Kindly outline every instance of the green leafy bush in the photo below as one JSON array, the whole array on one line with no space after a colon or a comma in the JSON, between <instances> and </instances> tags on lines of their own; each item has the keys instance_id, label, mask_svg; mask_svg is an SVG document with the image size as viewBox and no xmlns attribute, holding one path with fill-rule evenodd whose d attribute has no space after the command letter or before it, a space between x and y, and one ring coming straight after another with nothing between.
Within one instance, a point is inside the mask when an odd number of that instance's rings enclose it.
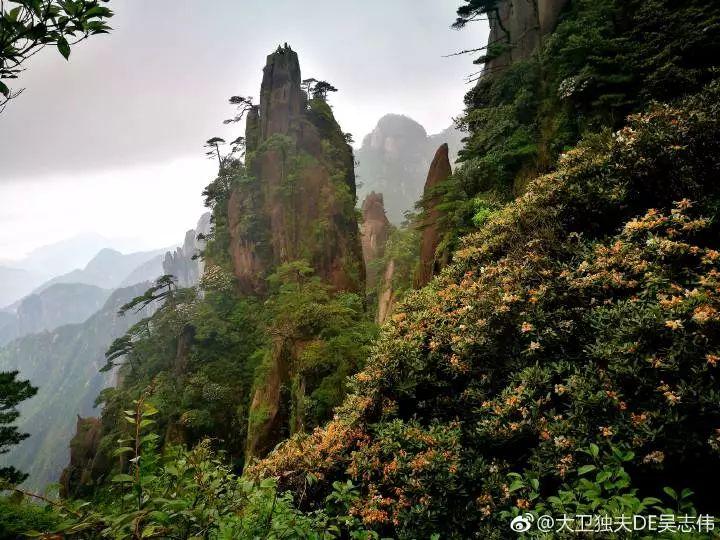
<instances>
[{"instance_id":1,"label":"green leafy bush","mask_svg":"<svg viewBox=\"0 0 720 540\"><path fill-rule=\"evenodd\" d=\"M328 482L348 479L359 484L360 496L353 510L381 534L410 538L433 531L447 538L500 537L509 524L503 516L517 508L551 508L559 502L580 508L597 503L610 511L652 505L664 487L692 489L696 508L706 513L714 509L720 418L716 367L720 359L720 261L716 215L720 174L720 86L713 84L697 97L674 107L655 105L645 114L632 116L626 129L593 137L565 155L557 172L533 180L524 196L493 214L477 232L465 238L452 263L431 285L407 297L375 347L364 371L354 377L355 390L332 423L308 437L292 439L252 471L254 475L282 477L282 486L297 491L308 471ZM587 448L606 448L591 465L610 474L615 486L590 494L582 476L589 474ZM511 489L513 473L537 481L535 499ZM321 500L327 493L319 488L312 494ZM612 506L618 495L625 506Z\"/></svg>"}]
</instances>

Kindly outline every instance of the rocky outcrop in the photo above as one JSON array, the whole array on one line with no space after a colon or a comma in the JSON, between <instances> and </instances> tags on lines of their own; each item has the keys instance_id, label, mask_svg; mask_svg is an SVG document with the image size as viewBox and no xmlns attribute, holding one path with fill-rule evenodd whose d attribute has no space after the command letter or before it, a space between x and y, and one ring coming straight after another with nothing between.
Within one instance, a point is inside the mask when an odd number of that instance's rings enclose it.
<instances>
[{"instance_id":1,"label":"rocky outcrop","mask_svg":"<svg viewBox=\"0 0 720 540\"><path fill-rule=\"evenodd\" d=\"M332 290L365 293L365 268L355 208L356 194L353 151L324 99L309 99L301 87L301 73L297 54L287 44L268 56L264 72L259 105L249 111L246 127L246 168L249 177L234 189L228 202L228 221L230 236L230 253L239 288L243 293L263 296L266 292L266 277L284 263L305 260ZM263 456L288 434L302 428L301 424L292 422L290 412L294 401L302 402L302 396L289 396L288 388L302 393L302 384L292 385L301 345L293 337L278 338L268 353L266 373L256 384L249 414L247 457Z\"/></svg>"},{"instance_id":2,"label":"rocky outcrop","mask_svg":"<svg viewBox=\"0 0 720 540\"><path fill-rule=\"evenodd\" d=\"M211 225L211 213L206 213L200 219L195 229L187 231L183 245L177 248L175 252L166 252L163 262L163 273L176 276L179 287L192 287L198 284L204 269L204 262L199 257L205 245L204 237L210 233Z\"/></svg>"},{"instance_id":3,"label":"rocky outcrop","mask_svg":"<svg viewBox=\"0 0 720 540\"><path fill-rule=\"evenodd\" d=\"M83 418L77 415L76 431L70 443L70 464L63 470L60 480L60 497L67 498L81 496L92 490L94 473L98 467L96 461L98 455L98 450L102 434L101 423L98 418Z\"/></svg>"},{"instance_id":4,"label":"rocky outcrop","mask_svg":"<svg viewBox=\"0 0 720 540\"><path fill-rule=\"evenodd\" d=\"M495 47L504 47L502 53L488 61L485 67L487 73L494 73L502 70L513 63L528 58L534 52L541 43L543 38L554 30L560 15L568 0L500 0L497 11L488 16L490 24L489 53Z\"/></svg>"},{"instance_id":5,"label":"rocky outcrop","mask_svg":"<svg viewBox=\"0 0 720 540\"><path fill-rule=\"evenodd\" d=\"M387 241L390 233L391 225L385 213L383 195L372 191L364 200L362 206L362 213L363 219L361 229L362 249L367 278L367 289L373 289L377 283L377 272L373 267L372 263L382 258L384 254Z\"/></svg>"},{"instance_id":6,"label":"rocky outcrop","mask_svg":"<svg viewBox=\"0 0 720 540\"><path fill-rule=\"evenodd\" d=\"M357 162L357 174L360 182L359 193L361 198L374 191L383 194L385 209L389 220L397 226L403 222L405 212L413 210L415 204L422 196L424 180L433 155L439 144L447 142L450 148L451 162L454 162L462 145L463 133L453 127L448 128L439 134L428 136L424 127L414 120L406 116L389 113L381 118L371 133L366 136L356 154Z\"/></svg>"},{"instance_id":7,"label":"rocky outcrop","mask_svg":"<svg viewBox=\"0 0 720 540\"><path fill-rule=\"evenodd\" d=\"M337 290L361 292L364 288L364 273L358 227L354 211L356 196L353 153L328 104L320 99L308 100L301 86L301 77L298 55L286 45L268 56L264 72L259 106L250 111L246 129L246 138L248 142L247 169L253 179L234 190L229 200L228 217L231 239L230 249L235 273L242 291L255 294L263 292L267 274L280 264L299 259L306 259L317 273Z\"/></svg>"},{"instance_id":8,"label":"rocky outcrop","mask_svg":"<svg viewBox=\"0 0 720 540\"><path fill-rule=\"evenodd\" d=\"M448 154L448 144L443 144L437 151L430 168L425 185L423 200L422 204L424 212L420 225L421 233L421 246L419 263L415 278L416 289L422 287L428 283L439 269L440 265L436 253L441 237L439 227L439 222L442 216L442 212L438 207L440 199L436 192L436 187L449 178L452 172Z\"/></svg>"},{"instance_id":9,"label":"rocky outcrop","mask_svg":"<svg viewBox=\"0 0 720 540\"><path fill-rule=\"evenodd\" d=\"M384 324L387 319L392 312L397 301L396 294L394 289L393 282L395 275L395 260L390 260L385 269L382 280L382 284L378 298L378 302L376 318L376 322L380 325Z\"/></svg>"}]
</instances>

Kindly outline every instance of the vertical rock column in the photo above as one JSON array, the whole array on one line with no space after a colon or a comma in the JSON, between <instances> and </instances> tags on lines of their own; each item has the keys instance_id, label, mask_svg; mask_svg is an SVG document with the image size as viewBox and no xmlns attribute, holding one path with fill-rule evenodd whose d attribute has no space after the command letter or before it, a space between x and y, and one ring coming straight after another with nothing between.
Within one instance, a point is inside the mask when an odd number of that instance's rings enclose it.
<instances>
[{"instance_id":1,"label":"vertical rock column","mask_svg":"<svg viewBox=\"0 0 720 540\"><path fill-rule=\"evenodd\" d=\"M421 232L421 246L419 263L415 278L415 287L420 288L426 285L440 268L435 255L440 242L441 236L439 228L439 221L442 217L442 213L438 206L441 201L435 193L436 187L449 178L452 173L449 157L448 144L443 144L437 151L431 165L425 185L423 198L424 216L420 224Z\"/></svg>"},{"instance_id":2,"label":"vertical rock column","mask_svg":"<svg viewBox=\"0 0 720 540\"><path fill-rule=\"evenodd\" d=\"M367 287L371 291L377 284L377 272L371 264L384 256L385 248L390 232L391 225L385 213L383 195L373 191L367 195L362 205L363 222L361 228L361 233L363 256L366 272Z\"/></svg>"},{"instance_id":3,"label":"vertical rock column","mask_svg":"<svg viewBox=\"0 0 720 540\"><path fill-rule=\"evenodd\" d=\"M246 165L248 176L232 192L228 206L231 258L240 289L244 294L266 296L266 278L282 264L299 260L307 261L318 276L335 291L365 292L365 270L355 209L356 195L353 153L328 104L320 99L309 100L301 88L302 80L298 56L290 47L284 45L269 55L264 70L259 105L249 111L246 127L247 150ZM275 338L266 359L267 367L261 380L257 381L250 406L247 448L247 458L263 456L288 434L302 428L302 421L298 419L291 425L291 417L298 414L296 403L303 403L303 385L296 382L300 344L307 336L295 335L291 332Z\"/></svg>"}]
</instances>

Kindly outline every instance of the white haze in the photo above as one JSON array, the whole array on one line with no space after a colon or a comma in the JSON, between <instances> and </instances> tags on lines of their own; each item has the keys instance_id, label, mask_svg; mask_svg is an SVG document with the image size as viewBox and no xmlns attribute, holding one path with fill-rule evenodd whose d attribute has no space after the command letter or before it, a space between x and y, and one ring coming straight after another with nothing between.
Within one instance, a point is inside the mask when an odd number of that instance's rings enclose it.
<instances>
[{"instance_id":1,"label":"white haze","mask_svg":"<svg viewBox=\"0 0 720 540\"><path fill-rule=\"evenodd\" d=\"M241 126L223 127L222 120L232 114L226 99L233 94L257 96L265 58L280 43L287 42L299 53L303 75L329 80L341 90L329 98L341 125L359 141L385 113L405 114L422 123L430 134L444 130L463 109L464 77L476 69L469 56L442 58L444 54L481 45L488 35L484 22L459 33L449 28L460 0L319 0L307 3L290 0L111 0L113 33L92 38L74 49L69 63L49 49L33 58L18 84L27 90L0 115L0 260L18 259L36 248L83 233L100 234L134 251L178 243L203 212L201 190L213 177L214 165L203 156L202 142L214 135L236 136Z\"/></svg>"}]
</instances>

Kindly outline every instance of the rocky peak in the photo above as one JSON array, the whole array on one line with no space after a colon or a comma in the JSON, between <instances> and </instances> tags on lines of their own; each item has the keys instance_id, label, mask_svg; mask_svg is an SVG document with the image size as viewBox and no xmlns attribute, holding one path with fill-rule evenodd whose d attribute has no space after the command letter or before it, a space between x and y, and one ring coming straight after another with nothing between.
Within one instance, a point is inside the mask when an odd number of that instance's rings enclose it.
<instances>
[{"instance_id":1,"label":"rocky peak","mask_svg":"<svg viewBox=\"0 0 720 540\"><path fill-rule=\"evenodd\" d=\"M358 227L354 211L356 197L353 153L328 104L319 99L308 100L301 87L301 73L297 54L289 46L283 46L268 56L262 82L260 106L250 111L246 126L248 146L247 167L255 182L237 188L231 195L228 212L231 240L230 248L236 276L243 292L262 293L265 283L263 278L278 265L297 259L306 259L318 274L337 290L364 291L364 272ZM251 217L257 226L249 227Z\"/></svg>"},{"instance_id":2,"label":"rocky peak","mask_svg":"<svg viewBox=\"0 0 720 540\"><path fill-rule=\"evenodd\" d=\"M422 205L424 210L423 218L420 225L421 231L421 242L420 259L414 285L419 288L427 284L439 269L439 265L436 252L440 242L441 236L439 228L439 221L443 215L438 206L440 198L436 193L436 187L449 178L452 173L449 157L448 145L443 143L437 151L430 167L425 185Z\"/></svg>"},{"instance_id":3,"label":"rocky peak","mask_svg":"<svg viewBox=\"0 0 720 540\"><path fill-rule=\"evenodd\" d=\"M180 287L192 287L198 284L204 268L204 262L198 257L204 248L205 242L201 237L210 233L211 226L211 213L206 213L200 219L195 229L187 230L182 247L178 247L175 252L166 252L163 262L163 273L175 276Z\"/></svg>"},{"instance_id":4,"label":"rocky peak","mask_svg":"<svg viewBox=\"0 0 720 540\"><path fill-rule=\"evenodd\" d=\"M389 220L395 224L402 224L405 212L413 210L415 204L422 195L423 185L432 157L439 144L443 142L449 143L451 161L454 161L462 145L462 133L452 126L438 134L429 135L423 126L407 116L395 114L387 114L380 119L371 133L364 137L362 145L356 155L358 163L357 172L361 185L361 197L373 191L383 193L385 209Z\"/></svg>"},{"instance_id":5,"label":"rocky peak","mask_svg":"<svg viewBox=\"0 0 720 540\"><path fill-rule=\"evenodd\" d=\"M233 267L241 292L257 295L266 295L266 277L282 264L302 259L308 262L318 276L335 290L365 293L365 268L355 208L356 194L353 152L329 105L322 99L308 99L301 87L301 73L297 54L285 45L268 56L264 72L259 106L249 112L246 128L248 180L237 185L228 201L228 220ZM289 400L302 403L303 386L292 383L304 343L295 335L282 335L274 339L267 370L255 386L250 413L252 421L248 430L247 457L263 456L281 440L284 433L301 429L301 425L291 420ZM290 388L294 388L292 399L287 396Z\"/></svg>"},{"instance_id":6,"label":"rocky peak","mask_svg":"<svg viewBox=\"0 0 720 540\"><path fill-rule=\"evenodd\" d=\"M384 206L383 195L373 191L367 195L362 205L363 222L361 228L361 234L363 255L367 276L368 287L373 288L376 283L376 273L372 268L371 263L383 257L390 230L391 225L386 215Z\"/></svg>"},{"instance_id":7,"label":"rocky peak","mask_svg":"<svg viewBox=\"0 0 720 540\"><path fill-rule=\"evenodd\" d=\"M298 56L286 43L269 55L263 73L260 102L261 136L264 140L276 133L287 134L290 129L291 122L299 117L304 108L305 96L301 88L302 81Z\"/></svg>"}]
</instances>

